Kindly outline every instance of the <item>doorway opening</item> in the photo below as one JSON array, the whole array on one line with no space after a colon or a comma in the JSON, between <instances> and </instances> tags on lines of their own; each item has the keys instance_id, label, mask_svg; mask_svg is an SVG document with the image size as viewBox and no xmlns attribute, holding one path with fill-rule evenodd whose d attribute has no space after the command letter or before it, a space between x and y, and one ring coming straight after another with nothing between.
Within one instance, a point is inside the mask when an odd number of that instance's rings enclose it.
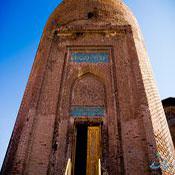
<instances>
[{"instance_id":1,"label":"doorway opening","mask_svg":"<svg viewBox=\"0 0 175 175\"><path fill-rule=\"evenodd\" d=\"M86 175L86 170L87 154L87 125L77 125L77 130L76 141L76 145L75 162L75 171L74 175Z\"/></svg>"},{"instance_id":2,"label":"doorway opening","mask_svg":"<svg viewBox=\"0 0 175 175\"><path fill-rule=\"evenodd\" d=\"M76 144L74 168L74 175L89 175L93 174L94 175L98 175L99 167L99 161L101 153L101 126L99 125L92 125L80 124L76 126Z\"/></svg>"}]
</instances>

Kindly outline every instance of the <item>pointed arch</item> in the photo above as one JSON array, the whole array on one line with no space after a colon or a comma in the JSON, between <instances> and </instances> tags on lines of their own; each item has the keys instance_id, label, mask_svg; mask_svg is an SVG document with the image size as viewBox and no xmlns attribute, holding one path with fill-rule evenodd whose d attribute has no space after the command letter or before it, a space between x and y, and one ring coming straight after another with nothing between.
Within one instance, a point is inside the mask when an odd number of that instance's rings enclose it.
<instances>
[{"instance_id":1,"label":"pointed arch","mask_svg":"<svg viewBox=\"0 0 175 175\"><path fill-rule=\"evenodd\" d=\"M74 84L72 90L71 103L72 105L85 106L105 106L105 89L104 85L97 76L91 73L86 73L77 79Z\"/></svg>"}]
</instances>

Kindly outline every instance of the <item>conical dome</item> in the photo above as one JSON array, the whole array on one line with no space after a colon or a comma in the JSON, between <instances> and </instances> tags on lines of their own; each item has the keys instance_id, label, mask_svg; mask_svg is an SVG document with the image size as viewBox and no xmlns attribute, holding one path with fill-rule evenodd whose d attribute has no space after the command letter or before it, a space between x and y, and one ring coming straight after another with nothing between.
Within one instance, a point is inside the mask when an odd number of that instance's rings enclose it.
<instances>
[{"instance_id":1,"label":"conical dome","mask_svg":"<svg viewBox=\"0 0 175 175\"><path fill-rule=\"evenodd\" d=\"M121 0L64 0L55 10L50 17L47 24L47 29L75 24L78 25L78 24L83 26L87 25L91 25L95 24L96 26L105 25L132 25L136 30L137 23L136 19L128 8Z\"/></svg>"}]
</instances>

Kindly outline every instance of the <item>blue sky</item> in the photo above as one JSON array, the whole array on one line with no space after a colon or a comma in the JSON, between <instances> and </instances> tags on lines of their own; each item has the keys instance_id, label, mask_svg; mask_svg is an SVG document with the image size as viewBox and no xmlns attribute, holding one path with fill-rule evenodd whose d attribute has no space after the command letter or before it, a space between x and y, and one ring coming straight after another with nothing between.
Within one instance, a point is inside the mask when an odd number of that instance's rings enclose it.
<instances>
[{"instance_id":1,"label":"blue sky","mask_svg":"<svg viewBox=\"0 0 175 175\"><path fill-rule=\"evenodd\" d=\"M20 0L1 0L0 11L0 87L0 168L2 163L7 147L21 101L27 81L40 39L45 24L49 16L54 9L60 2L59 0L32 0L28 1ZM142 30L145 40L145 42L152 65L154 74L161 97L163 99L170 96L175 96L175 17L175 0L125 0L126 4L131 8L138 20Z\"/></svg>"}]
</instances>

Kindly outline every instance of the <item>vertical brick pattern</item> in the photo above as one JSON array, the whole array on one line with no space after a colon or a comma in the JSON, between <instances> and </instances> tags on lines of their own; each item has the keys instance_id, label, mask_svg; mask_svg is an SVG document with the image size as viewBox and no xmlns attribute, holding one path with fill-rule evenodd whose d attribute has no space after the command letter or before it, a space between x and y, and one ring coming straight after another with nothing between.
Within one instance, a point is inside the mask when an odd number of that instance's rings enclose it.
<instances>
[{"instance_id":1,"label":"vertical brick pattern","mask_svg":"<svg viewBox=\"0 0 175 175\"><path fill-rule=\"evenodd\" d=\"M158 152L162 155L166 154L166 157L170 156L171 157L174 159L174 148L171 137L167 122L162 105L160 101L160 97L159 97L153 76L148 58L146 55L145 49L138 39L135 39L136 46L140 64L143 81L147 98L148 102L149 110L153 126L154 134L156 139ZM171 169L168 171L173 174L174 172L175 174L175 170ZM163 143L163 146L165 150L163 150L161 145L160 142Z\"/></svg>"}]
</instances>

